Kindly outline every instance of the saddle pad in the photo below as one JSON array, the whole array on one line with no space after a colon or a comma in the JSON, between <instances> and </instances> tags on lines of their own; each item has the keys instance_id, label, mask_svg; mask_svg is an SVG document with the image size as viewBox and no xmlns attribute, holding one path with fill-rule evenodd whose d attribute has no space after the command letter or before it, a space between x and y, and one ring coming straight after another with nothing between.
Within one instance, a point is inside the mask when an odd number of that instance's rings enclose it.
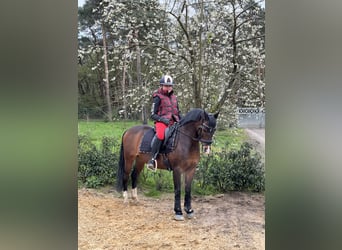
<instances>
[{"instance_id":1,"label":"saddle pad","mask_svg":"<svg viewBox=\"0 0 342 250\"><path fill-rule=\"evenodd\" d=\"M140 145L139 150L142 153L150 153L152 150L151 146L151 142L155 134L155 130L152 128L148 130L147 131L144 135L142 141ZM172 152L174 149L175 133L173 133L171 137L170 136L165 146L165 143L162 144L161 148L159 153L164 154L166 154Z\"/></svg>"}]
</instances>

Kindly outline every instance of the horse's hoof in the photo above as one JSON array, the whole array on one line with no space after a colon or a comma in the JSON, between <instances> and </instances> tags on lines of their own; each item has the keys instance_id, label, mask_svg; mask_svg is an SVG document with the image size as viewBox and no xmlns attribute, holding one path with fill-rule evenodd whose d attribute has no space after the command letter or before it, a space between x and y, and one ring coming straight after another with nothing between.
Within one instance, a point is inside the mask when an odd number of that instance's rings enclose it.
<instances>
[{"instance_id":1,"label":"horse's hoof","mask_svg":"<svg viewBox=\"0 0 342 250\"><path fill-rule=\"evenodd\" d=\"M128 204L128 195L127 191L125 191L123 192L124 204Z\"/></svg>"},{"instance_id":2,"label":"horse's hoof","mask_svg":"<svg viewBox=\"0 0 342 250\"><path fill-rule=\"evenodd\" d=\"M187 218L190 219L194 218L194 212L190 212L192 213L187 213Z\"/></svg>"},{"instance_id":3,"label":"horse's hoof","mask_svg":"<svg viewBox=\"0 0 342 250\"><path fill-rule=\"evenodd\" d=\"M139 205L140 203L141 202L137 199L133 199L132 201L132 205Z\"/></svg>"},{"instance_id":4,"label":"horse's hoof","mask_svg":"<svg viewBox=\"0 0 342 250\"><path fill-rule=\"evenodd\" d=\"M175 215L174 218L176 221L183 221L184 219L183 215Z\"/></svg>"}]
</instances>

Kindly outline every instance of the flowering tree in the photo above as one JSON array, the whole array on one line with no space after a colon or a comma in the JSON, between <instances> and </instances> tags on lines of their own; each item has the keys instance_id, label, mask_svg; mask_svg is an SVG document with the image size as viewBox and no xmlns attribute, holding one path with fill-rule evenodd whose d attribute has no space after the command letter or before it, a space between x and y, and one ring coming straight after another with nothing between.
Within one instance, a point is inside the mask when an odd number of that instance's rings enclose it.
<instances>
[{"instance_id":1,"label":"flowering tree","mask_svg":"<svg viewBox=\"0 0 342 250\"><path fill-rule=\"evenodd\" d=\"M265 62L264 31L264 10L257 1L249 0L235 0L205 1L201 0L135 1L103 0L94 5L91 13L98 13L93 17L98 19L93 26L103 23L106 31L106 35L87 36L91 40L106 38L107 44L109 79L113 110L121 109L127 118L138 118L141 113L146 121L146 109L151 103L151 93L158 85L160 77L164 74L172 75L176 83L175 87L182 111L186 112L193 107L199 107L214 112L219 111L229 115L236 106L264 106L265 100L264 94L265 80L264 74ZM94 51L94 42L88 48L80 47L80 54L90 56L89 51ZM104 62L99 62L93 67L93 71L105 72ZM93 30L100 30L99 26Z\"/></svg>"}]
</instances>

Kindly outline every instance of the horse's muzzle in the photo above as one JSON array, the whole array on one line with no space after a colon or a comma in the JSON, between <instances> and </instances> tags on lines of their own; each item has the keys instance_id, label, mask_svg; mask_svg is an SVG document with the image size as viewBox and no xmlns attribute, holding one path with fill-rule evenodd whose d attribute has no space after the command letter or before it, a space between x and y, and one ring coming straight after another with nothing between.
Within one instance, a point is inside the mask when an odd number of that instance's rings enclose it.
<instances>
[{"instance_id":1,"label":"horse's muzzle","mask_svg":"<svg viewBox=\"0 0 342 250\"><path fill-rule=\"evenodd\" d=\"M209 139L211 140L204 139L202 138L199 140L202 144L202 150L204 154L209 154L211 150L211 145L213 141L214 140Z\"/></svg>"},{"instance_id":2,"label":"horse's muzzle","mask_svg":"<svg viewBox=\"0 0 342 250\"><path fill-rule=\"evenodd\" d=\"M199 140L202 144L207 145L211 145L213 141L214 140L208 140L201 138Z\"/></svg>"},{"instance_id":3,"label":"horse's muzzle","mask_svg":"<svg viewBox=\"0 0 342 250\"><path fill-rule=\"evenodd\" d=\"M210 155L211 150L211 146L209 145L202 145L202 151L203 153L208 155L209 153Z\"/></svg>"}]
</instances>

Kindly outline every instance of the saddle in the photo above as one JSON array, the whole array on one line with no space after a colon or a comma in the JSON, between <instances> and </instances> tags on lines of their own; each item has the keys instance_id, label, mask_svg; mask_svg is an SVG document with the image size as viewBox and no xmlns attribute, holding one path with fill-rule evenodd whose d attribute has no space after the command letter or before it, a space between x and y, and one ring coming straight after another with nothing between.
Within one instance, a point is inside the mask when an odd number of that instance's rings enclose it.
<instances>
[{"instance_id":1,"label":"saddle","mask_svg":"<svg viewBox=\"0 0 342 250\"><path fill-rule=\"evenodd\" d=\"M176 144L177 124L174 125L170 127L168 127L165 131L165 138L163 143L160 149L159 154L167 154L171 152L175 149ZM156 133L155 129L151 127L151 129L147 130L144 135L140 145L139 148L139 152L142 153L151 153L152 150L151 145L153 139Z\"/></svg>"}]
</instances>

